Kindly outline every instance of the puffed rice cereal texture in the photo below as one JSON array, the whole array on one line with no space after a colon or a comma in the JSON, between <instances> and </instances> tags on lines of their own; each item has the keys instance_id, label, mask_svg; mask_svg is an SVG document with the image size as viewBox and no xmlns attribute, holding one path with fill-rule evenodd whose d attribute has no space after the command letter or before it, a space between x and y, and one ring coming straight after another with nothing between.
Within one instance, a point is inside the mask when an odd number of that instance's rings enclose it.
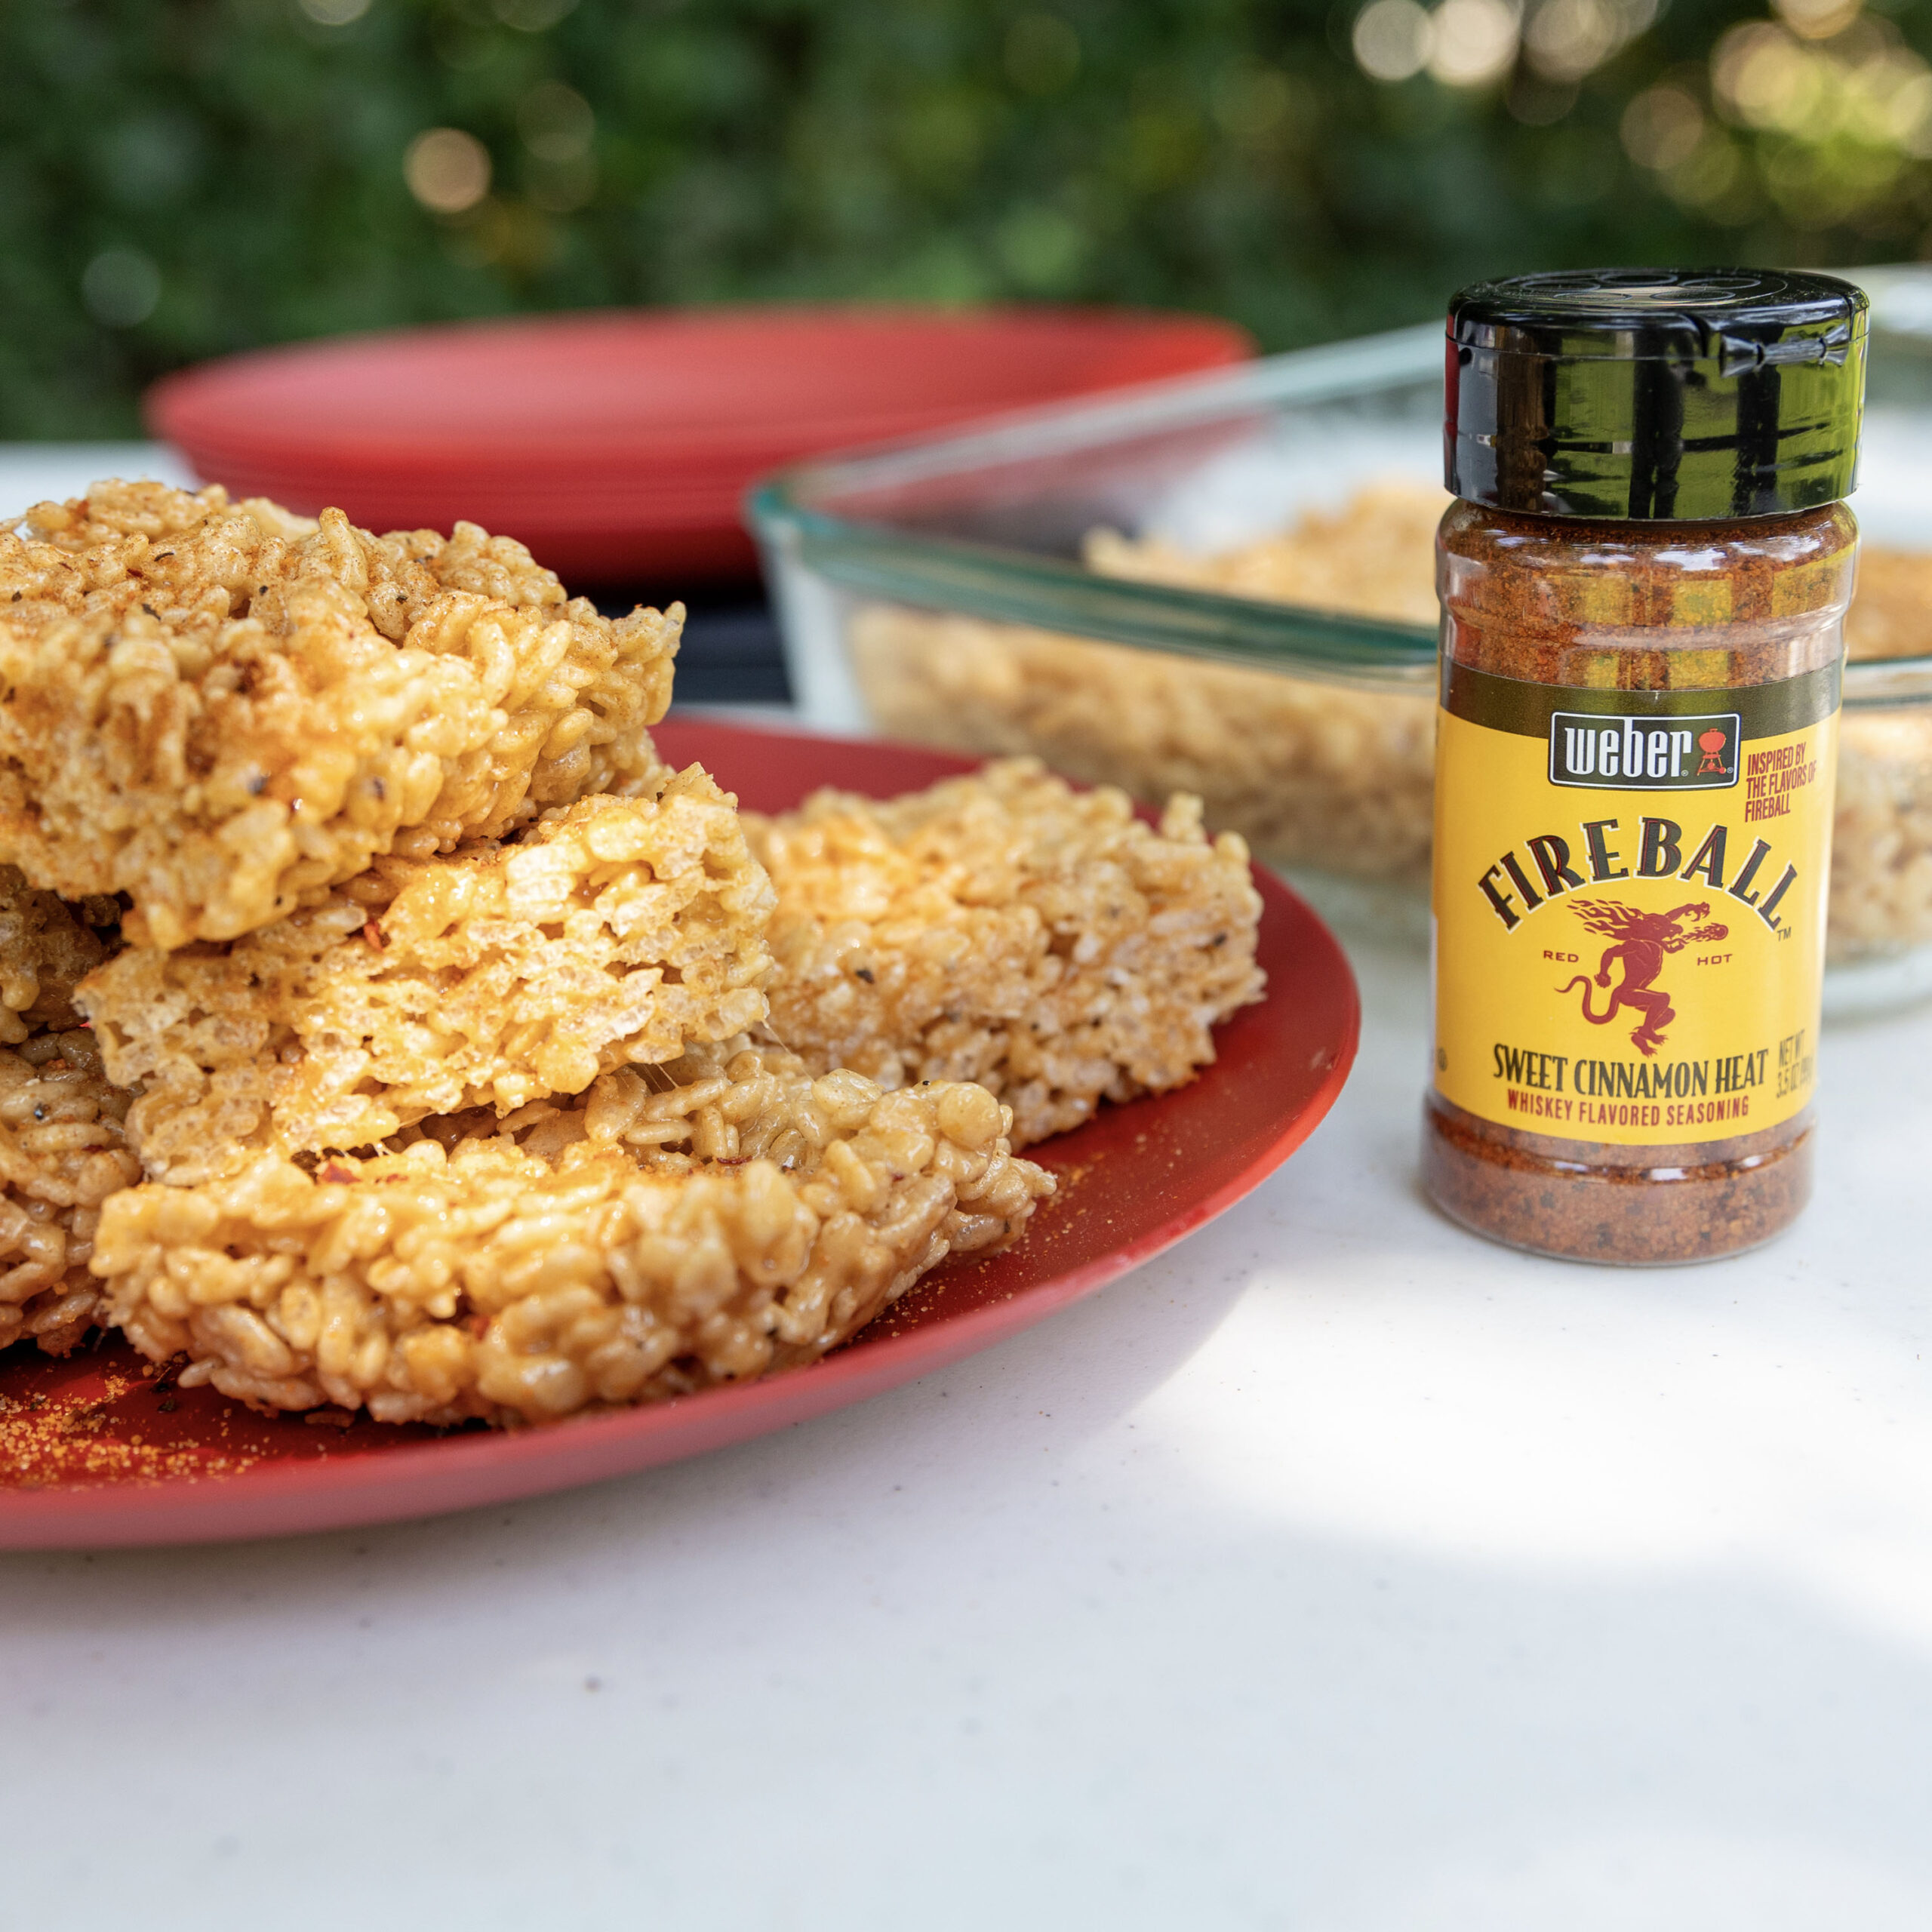
<instances>
[{"instance_id":1,"label":"puffed rice cereal texture","mask_svg":"<svg viewBox=\"0 0 1932 1932\"><path fill-rule=\"evenodd\" d=\"M98 898L70 906L53 894L32 888L17 867L0 865L0 1044L18 1046L38 1032L72 1030L82 1023L71 1001L79 980L110 956L118 946L121 908L112 899Z\"/></svg>"},{"instance_id":2,"label":"puffed rice cereal texture","mask_svg":"<svg viewBox=\"0 0 1932 1932\"><path fill-rule=\"evenodd\" d=\"M1845 629L1848 656L1854 661L1894 658L1932 651L1932 556L1868 542L1860 545L1854 600L1847 617Z\"/></svg>"},{"instance_id":3,"label":"puffed rice cereal texture","mask_svg":"<svg viewBox=\"0 0 1932 1932\"><path fill-rule=\"evenodd\" d=\"M1827 961L1833 964L1885 958L1932 943L1932 707L1904 704L1894 708L1846 709L1841 722L1827 942Z\"/></svg>"},{"instance_id":4,"label":"puffed rice cereal texture","mask_svg":"<svg viewBox=\"0 0 1932 1932\"><path fill-rule=\"evenodd\" d=\"M1135 649L1026 626L872 605L856 614L850 638L854 668L873 723L883 734L973 755L1035 753L1067 775L1090 784L1118 784L1150 806L1180 789L1200 797L1210 824L1239 833L1263 860L1282 866L1308 866L1420 891L1429 881L1433 791L1434 695L1432 688L1367 691Z\"/></svg>"},{"instance_id":5,"label":"puffed rice cereal texture","mask_svg":"<svg viewBox=\"0 0 1932 1932\"><path fill-rule=\"evenodd\" d=\"M1226 550L1192 552L1158 534L1131 538L1104 528L1089 533L1083 547L1088 566L1100 574L1146 582L1186 586L1432 628L1439 617L1434 571L1436 528L1453 498L1443 490L1392 478L1367 484L1333 512L1312 509L1287 529Z\"/></svg>"},{"instance_id":6,"label":"puffed rice cereal texture","mask_svg":"<svg viewBox=\"0 0 1932 1932\"><path fill-rule=\"evenodd\" d=\"M1881 961L1932 944L1932 707L1907 702L1891 706L1848 706L1841 722L1827 955L1833 964ZM1856 593L1846 626L1848 654L1855 661L1932 653L1932 557L1866 543L1861 549Z\"/></svg>"},{"instance_id":7,"label":"puffed rice cereal texture","mask_svg":"<svg viewBox=\"0 0 1932 1932\"><path fill-rule=\"evenodd\" d=\"M589 1407L651 1401L811 1362L857 1331L949 1254L990 1251L1011 1241L1053 1184L1050 1175L1009 1152L1007 1111L981 1088L948 1084L890 1094L850 1072L812 1079L795 1057L741 1041L695 1052L666 1068L606 1073L571 1106L542 1102L497 1125L461 1118L429 1124L397 1152L325 1162L315 1173L266 1154L238 1175L186 1189L149 1183L113 1195L103 1216L94 1263L128 1338L155 1360L187 1352L183 1386L208 1381L233 1398L284 1410L334 1403L389 1421L547 1422Z\"/></svg>"},{"instance_id":8,"label":"puffed rice cereal texture","mask_svg":"<svg viewBox=\"0 0 1932 1932\"><path fill-rule=\"evenodd\" d=\"M1397 887L1426 888L1432 817L1434 700L1432 685L1368 689L1128 648L1027 626L873 605L855 615L851 638L854 669L875 723L885 734L974 755L1038 754L1054 768L1090 784L1118 784L1157 808L1176 789L1200 796L1210 825L1240 833L1270 863L1318 867ZM1393 479L1365 486L1336 512L1310 512L1291 529L1224 552L1198 555L1163 538L1093 531L1084 546L1088 567L1103 575L1305 605L1432 627L1436 623L1433 539L1446 494Z\"/></svg>"},{"instance_id":9,"label":"puffed rice cereal texture","mask_svg":"<svg viewBox=\"0 0 1932 1932\"><path fill-rule=\"evenodd\" d=\"M131 1097L107 1081L90 1033L71 1027L42 1029L0 1048L0 1347L30 1339L50 1355L66 1354L101 1315L104 1291L88 1267L103 1201L140 1180L139 1164L125 1145L122 1123Z\"/></svg>"},{"instance_id":10,"label":"puffed rice cereal texture","mask_svg":"<svg viewBox=\"0 0 1932 1932\"><path fill-rule=\"evenodd\" d=\"M1423 891L1429 878L1433 792L1433 688L1366 690L1184 658L1014 625L875 605L855 614L850 638L854 668L874 722L885 734L978 755L1032 752L1084 782L1119 783L1148 804L1182 789L1201 796L1208 823L1239 831L1266 861ZM1097 573L1426 626L1436 623L1432 537L1446 497L1435 489L1392 481L1364 488L1337 513L1311 513L1287 531L1220 553L1191 553L1168 540L1097 530L1085 540L1085 561ZM1932 941L1932 724L1917 706L1846 711L1841 734L1829 943L1834 963L1894 955ZM1860 662L1932 651L1932 557L1867 543L1846 629L1849 657Z\"/></svg>"},{"instance_id":11,"label":"puffed rice cereal texture","mask_svg":"<svg viewBox=\"0 0 1932 1932\"><path fill-rule=\"evenodd\" d=\"M128 894L129 938L161 949L238 936L285 916L391 851L420 857L472 837L497 837L549 805L648 784L657 763L648 731L668 706L681 608L608 620L534 563L521 545L462 523L448 539L428 531L373 536L328 509L316 524L260 500L234 505L217 487L192 494L156 485L105 482L73 503L39 504L0 535L0 857L63 897Z\"/></svg>"},{"instance_id":12,"label":"puffed rice cereal texture","mask_svg":"<svg viewBox=\"0 0 1932 1932\"><path fill-rule=\"evenodd\" d=\"M642 798L589 798L551 814L513 843L470 844L447 857L381 859L318 906L224 946L129 949L88 980L78 994L114 1078L140 1091L128 1118L131 1137L150 1177L186 1185L234 1171L253 1155L368 1148L425 1117L486 1105L505 1115L544 1096L577 1094L614 1066L675 1060L691 1042L716 1042L764 1020L772 888L750 852L732 799L695 764Z\"/></svg>"},{"instance_id":13,"label":"puffed rice cereal texture","mask_svg":"<svg viewBox=\"0 0 1932 1932\"><path fill-rule=\"evenodd\" d=\"M1080 1124L1103 1098L1121 1100L1179 1086L1215 1057L1211 1028L1263 992L1255 954L1260 903L1238 835L1205 836L1198 798L1171 798L1157 829L1140 821L1120 790L1076 792L1032 759L1011 759L883 804L849 794L821 792L792 814L746 821L779 895L770 935L778 968L771 986L771 1031L818 1070L848 1066L894 1089L929 1079L981 1081L1013 1109L1015 1146Z\"/></svg>"}]
</instances>

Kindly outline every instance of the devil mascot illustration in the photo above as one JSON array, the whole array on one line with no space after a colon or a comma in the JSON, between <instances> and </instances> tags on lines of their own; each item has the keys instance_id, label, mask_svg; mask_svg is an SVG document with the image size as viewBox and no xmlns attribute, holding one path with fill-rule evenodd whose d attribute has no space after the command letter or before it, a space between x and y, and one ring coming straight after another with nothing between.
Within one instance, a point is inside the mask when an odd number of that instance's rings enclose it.
<instances>
[{"instance_id":1,"label":"devil mascot illustration","mask_svg":"<svg viewBox=\"0 0 1932 1932\"><path fill-rule=\"evenodd\" d=\"M1654 1057L1664 1037L1662 1029L1677 1016L1667 993L1654 983L1663 968L1666 955L1681 952L1686 946L1722 940L1729 929L1721 924L1704 924L1685 931L1681 923L1687 918L1704 919L1711 911L1708 901L1687 904L1667 912L1648 912L1615 901L1583 900L1571 902L1571 907L1589 930L1616 942L1603 951L1595 978L1598 986L1611 987L1612 961L1622 960L1622 977L1601 1014L1590 1009L1590 978L1580 974L1557 990L1564 994L1583 987L1582 1016L1592 1025L1607 1025L1623 1007L1641 1014L1643 1018L1629 1037L1645 1057Z\"/></svg>"}]
</instances>

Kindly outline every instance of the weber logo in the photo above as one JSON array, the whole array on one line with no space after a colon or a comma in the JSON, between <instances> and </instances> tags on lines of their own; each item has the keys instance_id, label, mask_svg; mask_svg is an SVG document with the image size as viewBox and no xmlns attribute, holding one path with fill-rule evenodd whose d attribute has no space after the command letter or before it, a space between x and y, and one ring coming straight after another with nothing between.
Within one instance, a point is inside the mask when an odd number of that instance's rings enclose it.
<instances>
[{"instance_id":1,"label":"weber logo","mask_svg":"<svg viewBox=\"0 0 1932 1932\"><path fill-rule=\"evenodd\" d=\"M1737 713L1639 719L1558 712L1550 718L1549 774L1551 783L1580 787L1651 790L1716 789L1735 786L1740 777L1740 718Z\"/></svg>"}]
</instances>

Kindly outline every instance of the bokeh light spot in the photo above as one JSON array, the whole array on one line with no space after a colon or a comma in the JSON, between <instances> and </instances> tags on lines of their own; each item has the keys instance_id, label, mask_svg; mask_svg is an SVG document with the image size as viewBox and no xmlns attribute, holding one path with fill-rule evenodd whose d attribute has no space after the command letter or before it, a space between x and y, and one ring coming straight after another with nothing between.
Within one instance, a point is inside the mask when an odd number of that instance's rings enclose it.
<instances>
[{"instance_id":1,"label":"bokeh light spot","mask_svg":"<svg viewBox=\"0 0 1932 1932\"><path fill-rule=\"evenodd\" d=\"M129 207L152 208L179 202L191 191L204 171L205 148L202 131L192 119L175 112L163 112L135 117L103 131L95 152L97 174L115 200Z\"/></svg>"},{"instance_id":2,"label":"bokeh light spot","mask_svg":"<svg viewBox=\"0 0 1932 1932\"><path fill-rule=\"evenodd\" d=\"M438 127L425 131L412 140L405 155L402 171L411 192L421 205L436 213L450 214L462 213L481 202L489 190L492 171L490 155L481 142L465 131Z\"/></svg>"},{"instance_id":3,"label":"bokeh light spot","mask_svg":"<svg viewBox=\"0 0 1932 1932\"><path fill-rule=\"evenodd\" d=\"M1820 63L1782 28L1765 23L1754 23L1730 29L1721 40L1713 57L1713 79L1719 100L1730 108L1736 118L1756 128L1795 131L1803 126L1819 97L1823 76Z\"/></svg>"},{"instance_id":4,"label":"bokeh light spot","mask_svg":"<svg viewBox=\"0 0 1932 1932\"><path fill-rule=\"evenodd\" d=\"M517 112L518 128L528 150L542 161L561 163L579 160L589 152L595 131L595 116L588 102L575 90L559 81L548 81L532 89L519 103Z\"/></svg>"},{"instance_id":5,"label":"bokeh light spot","mask_svg":"<svg viewBox=\"0 0 1932 1932\"><path fill-rule=\"evenodd\" d=\"M1519 14L1506 0L1444 0L1432 16L1432 45L1427 64L1431 75L1446 85L1459 87L1477 87L1498 79L1513 63L1518 48Z\"/></svg>"},{"instance_id":6,"label":"bokeh light spot","mask_svg":"<svg viewBox=\"0 0 1932 1932\"><path fill-rule=\"evenodd\" d=\"M1621 42L1620 20L1608 0L1545 0L1529 20L1524 34L1524 48L1532 64L1546 77L1561 81L1580 79L1601 63Z\"/></svg>"},{"instance_id":7,"label":"bokeh light spot","mask_svg":"<svg viewBox=\"0 0 1932 1932\"><path fill-rule=\"evenodd\" d=\"M1622 116L1620 131L1625 151L1638 165L1660 172L1676 168L1694 154L1703 134L1706 122L1703 109L1697 100L1681 88L1663 84L1647 90L1632 99Z\"/></svg>"},{"instance_id":8,"label":"bokeh light spot","mask_svg":"<svg viewBox=\"0 0 1932 1932\"><path fill-rule=\"evenodd\" d=\"M1722 202L1739 185L1743 172L1743 160L1734 143L1718 129L1709 128L1691 155L1664 173L1665 186L1675 199L1691 207L1709 208Z\"/></svg>"},{"instance_id":9,"label":"bokeh light spot","mask_svg":"<svg viewBox=\"0 0 1932 1932\"><path fill-rule=\"evenodd\" d=\"M1017 209L1001 223L995 241L1001 261L1017 283L1030 294L1063 294L1075 283L1086 255L1087 240L1079 225L1057 209L1034 205Z\"/></svg>"},{"instance_id":10,"label":"bokeh light spot","mask_svg":"<svg viewBox=\"0 0 1932 1932\"><path fill-rule=\"evenodd\" d=\"M1412 78L1428 63L1433 45L1434 29L1430 17L1415 0L1373 0L1355 19L1351 43L1358 65L1372 79L1392 83Z\"/></svg>"},{"instance_id":11,"label":"bokeh light spot","mask_svg":"<svg viewBox=\"0 0 1932 1932\"><path fill-rule=\"evenodd\" d=\"M299 11L312 22L326 27L340 27L351 25L368 13L372 0L296 0Z\"/></svg>"},{"instance_id":12,"label":"bokeh light spot","mask_svg":"<svg viewBox=\"0 0 1932 1932\"><path fill-rule=\"evenodd\" d=\"M1887 104L1887 118L1895 138L1906 152L1918 159L1932 156L1932 73L1921 72L1909 78L1902 84Z\"/></svg>"},{"instance_id":13,"label":"bokeh light spot","mask_svg":"<svg viewBox=\"0 0 1932 1932\"><path fill-rule=\"evenodd\" d=\"M1805 38L1821 40L1832 38L1848 27L1862 10L1862 0L1774 0L1774 9L1792 32Z\"/></svg>"},{"instance_id":14,"label":"bokeh light spot","mask_svg":"<svg viewBox=\"0 0 1932 1932\"><path fill-rule=\"evenodd\" d=\"M129 248L113 248L100 252L88 264L81 278L82 298L91 316L106 327L132 328L148 319L157 306L162 286L161 273L154 261L143 251Z\"/></svg>"}]
</instances>

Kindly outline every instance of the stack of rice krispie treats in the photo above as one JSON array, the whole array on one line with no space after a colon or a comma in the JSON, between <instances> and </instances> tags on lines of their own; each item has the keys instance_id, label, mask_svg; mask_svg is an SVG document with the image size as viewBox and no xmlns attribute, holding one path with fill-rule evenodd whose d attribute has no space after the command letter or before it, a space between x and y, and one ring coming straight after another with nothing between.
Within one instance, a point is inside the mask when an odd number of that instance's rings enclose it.
<instances>
[{"instance_id":1,"label":"stack of rice krispie treats","mask_svg":"<svg viewBox=\"0 0 1932 1932\"><path fill-rule=\"evenodd\" d=\"M1022 762L885 805L828 794L783 820L749 819L701 769L669 770L650 736L669 704L681 610L605 618L509 540L475 529L371 535L329 510L316 522L223 494L110 482L0 531L0 1338L63 1349L97 1321L237 1398L281 1410L334 1404L390 1421L526 1423L685 1392L811 1361L851 1335L944 1257L1011 1242L1054 1183L1014 1147L1078 1122L1100 1101L1171 1086L1212 1057L1211 1024L1258 992L1255 896L1238 841L1208 842L1185 801L1150 828L1116 794L1076 795Z\"/></svg>"}]
</instances>

